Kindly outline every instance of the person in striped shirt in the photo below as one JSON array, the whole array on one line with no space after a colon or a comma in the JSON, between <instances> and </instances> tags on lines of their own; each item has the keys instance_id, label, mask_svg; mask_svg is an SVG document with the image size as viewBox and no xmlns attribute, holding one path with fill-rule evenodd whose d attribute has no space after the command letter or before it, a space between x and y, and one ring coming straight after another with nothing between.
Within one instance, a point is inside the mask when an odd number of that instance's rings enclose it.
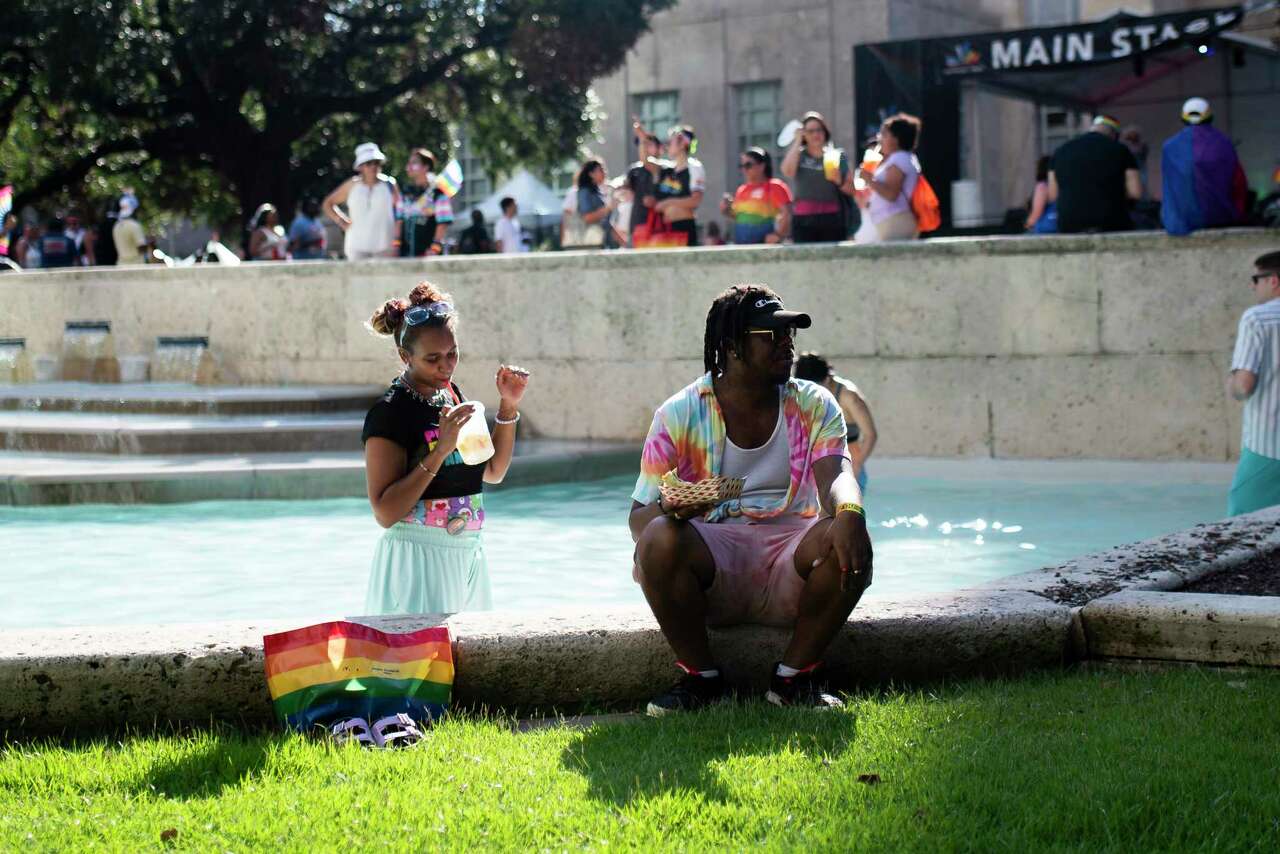
<instances>
[{"instance_id":1,"label":"person in striped shirt","mask_svg":"<svg viewBox=\"0 0 1280 854\"><path fill-rule=\"evenodd\" d=\"M858 486L847 449L845 421L836 399L822 385L790 377L797 331L811 326L810 315L784 309L779 295L764 285L735 285L719 295L708 312L704 342L705 374L657 408L645 445L628 524L636 544L635 576L684 674L671 689L651 700L646 711L655 716L694 709L727 697L729 690L710 649L706 626L751 623L791 627L791 639L773 674L767 699L774 704L824 709L843 705L825 690L819 670L822 656L871 581L872 553ZM719 476L745 478L739 498L702 504L674 503L660 489L663 476L672 471L689 483Z\"/></svg>"},{"instance_id":2,"label":"person in striped shirt","mask_svg":"<svg viewBox=\"0 0 1280 854\"><path fill-rule=\"evenodd\" d=\"M1257 305L1246 310L1241 317L1226 390L1236 400L1244 402L1240 460L1230 489L1228 504L1229 515L1239 515L1280 503L1280 250L1257 257L1250 285Z\"/></svg>"}]
</instances>

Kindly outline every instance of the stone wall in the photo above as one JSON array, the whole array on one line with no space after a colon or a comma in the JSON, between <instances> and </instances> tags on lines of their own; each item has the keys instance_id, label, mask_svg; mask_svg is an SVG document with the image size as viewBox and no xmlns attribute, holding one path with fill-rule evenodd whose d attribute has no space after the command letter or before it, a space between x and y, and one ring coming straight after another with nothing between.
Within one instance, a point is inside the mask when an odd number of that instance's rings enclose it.
<instances>
[{"instance_id":1,"label":"stone wall","mask_svg":"<svg viewBox=\"0 0 1280 854\"><path fill-rule=\"evenodd\" d=\"M950 239L903 245L750 247L639 253L573 253L412 261L100 269L24 273L0 277L0 338L22 336L32 357L57 356L66 320L110 320L117 356L148 355L160 335L207 335L225 381L245 383L384 383L399 369L390 341L373 336L362 325L377 305L426 276L453 293L462 313L460 385L493 406L492 373L499 360L519 362L535 373L525 410L528 428L555 438L642 438L656 404L700 373L704 317L709 300L728 283L762 280L816 319L799 346L822 351L865 390L882 432L880 452L893 455L1231 460L1239 450L1239 406L1225 399L1223 385L1239 313L1250 305L1246 277L1254 257L1280 245L1275 233L1240 229L1175 240L1159 233L1035 238Z\"/></svg>"}]
</instances>

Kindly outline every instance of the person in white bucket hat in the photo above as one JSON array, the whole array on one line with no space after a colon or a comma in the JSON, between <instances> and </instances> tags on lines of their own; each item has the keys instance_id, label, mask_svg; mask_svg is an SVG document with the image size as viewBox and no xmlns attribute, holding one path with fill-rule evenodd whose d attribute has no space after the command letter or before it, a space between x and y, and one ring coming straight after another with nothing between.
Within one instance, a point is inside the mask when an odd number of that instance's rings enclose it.
<instances>
[{"instance_id":1,"label":"person in white bucket hat","mask_svg":"<svg viewBox=\"0 0 1280 854\"><path fill-rule=\"evenodd\" d=\"M353 167L357 175L341 184L325 198L322 207L325 214L344 230L344 254L351 260L396 256L397 252L395 211L399 201L399 192L394 178L382 173L380 168L387 158L376 143L366 142L356 146ZM337 206L345 205L345 211Z\"/></svg>"}]
</instances>

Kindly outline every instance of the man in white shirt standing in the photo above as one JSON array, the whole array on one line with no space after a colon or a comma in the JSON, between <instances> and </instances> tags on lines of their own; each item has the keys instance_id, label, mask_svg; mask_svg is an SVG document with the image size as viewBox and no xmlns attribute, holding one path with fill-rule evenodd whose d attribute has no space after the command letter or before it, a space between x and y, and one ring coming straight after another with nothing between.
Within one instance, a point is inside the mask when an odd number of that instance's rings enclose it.
<instances>
[{"instance_id":1,"label":"man in white shirt standing","mask_svg":"<svg viewBox=\"0 0 1280 854\"><path fill-rule=\"evenodd\" d=\"M1228 393L1236 400L1244 402L1241 456L1229 493L1228 515L1239 515L1280 503L1280 251L1265 254L1256 259L1250 286L1257 304L1244 312L1240 321L1230 371L1226 383Z\"/></svg>"},{"instance_id":2,"label":"man in white shirt standing","mask_svg":"<svg viewBox=\"0 0 1280 854\"><path fill-rule=\"evenodd\" d=\"M495 241L499 252L505 254L513 254L525 251L521 226L517 217L518 210L516 201L511 197L504 197L500 203L502 216L495 225Z\"/></svg>"}]
</instances>

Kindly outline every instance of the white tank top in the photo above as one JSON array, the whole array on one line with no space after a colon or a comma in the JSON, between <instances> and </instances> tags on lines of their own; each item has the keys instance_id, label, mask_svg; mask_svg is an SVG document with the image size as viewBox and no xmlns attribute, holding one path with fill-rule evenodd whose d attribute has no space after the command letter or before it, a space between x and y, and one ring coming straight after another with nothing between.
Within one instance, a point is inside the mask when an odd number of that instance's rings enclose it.
<instances>
[{"instance_id":1,"label":"white tank top","mask_svg":"<svg viewBox=\"0 0 1280 854\"><path fill-rule=\"evenodd\" d=\"M784 499L790 486L790 447L780 402L778 417L773 433L764 444L756 448L744 449L737 446L726 436L721 474L728 477L742 477L746 478L740 503L746 508L761 509L773 507ZM743 517L727 517L726 522L746 522L751 520Z\"/></svg>"},{"instance_id":2,"label":"white tank top","mask_svg":"<svg viewBox=\"0 0 1280 854\"><path fill-rule=\"evenodd\" d=\"M348 194L346 207L351 223L345 234L344 251L349 257L353 252L383 254L391 248L393 237L394 211L391 179L380 175L376 185L370 186L359 180L355 181Z\"/></svg>"}]
</instances>

